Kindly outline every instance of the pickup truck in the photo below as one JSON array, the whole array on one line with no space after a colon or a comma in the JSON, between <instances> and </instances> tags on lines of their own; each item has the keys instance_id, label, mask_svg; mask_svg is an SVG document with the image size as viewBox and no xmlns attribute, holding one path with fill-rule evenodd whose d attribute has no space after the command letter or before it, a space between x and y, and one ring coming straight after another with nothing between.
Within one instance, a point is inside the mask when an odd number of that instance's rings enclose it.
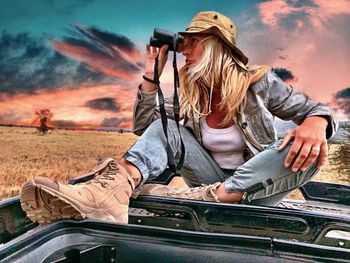
<instances>
[{"instance_id":1,"label":"pickup truck","mask_svg":"<svg viewBox=\"0 0 350 263\"><path fill-rule=\"evenodd\" d=\"M228 204L151 196L141 196L131 200L129 214L129 224L115 224L101 221L83 220L79 221L65 220L45 225L39 225L30 221L22 210L18 196L0 201L0 262L54 262L58 263L69 262L195 262L342 262L350 262L350 186L312 181L300 188L305 200L285 200L277 207L269 207L235 204ZM92 173L73 179L69 182L73 184L92 178ZM158 183L167 184L172 177L165 173Z\"/></svg>"}]
</instances>

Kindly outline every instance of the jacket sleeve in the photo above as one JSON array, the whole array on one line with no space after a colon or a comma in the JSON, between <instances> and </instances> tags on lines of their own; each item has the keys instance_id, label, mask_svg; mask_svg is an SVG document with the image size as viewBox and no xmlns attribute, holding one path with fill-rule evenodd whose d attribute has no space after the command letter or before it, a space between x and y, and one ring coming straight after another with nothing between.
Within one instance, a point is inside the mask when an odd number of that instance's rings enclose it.
<instances>
[{"instance_id":1,"label":"jacket sleeve","mask_svg":"<svg viewBox=\"0 0 350 263\"><path fill-rule=\"evenodd\" d=\"M160 114L159 107L157 104L157 90L149 92L143 91L141 89L141 85L139 85L137 92L136 100L134 104L133 115L133 133L139 136L143 134L143 133L152 122L157 119L160 118ZM165 97L165 108L168 118L173 119L172 97Z\"/></svg>"},{"instance_id":2,"label":"jacket sleeve","mask_svg":"<svg viewBox=\"0 0 350 263\"><path fill-rule=\"evenodd\" d=\"M338 127L338 122L337 122L333 112L325 104L312 102L310 98L305 93L297 92L293 92L293 89L282 81L271 69L266 75L267 93L267 107L272 114L284 120L291 120L299 125L303 122L305 118L312 116L320 116L325 118L328 122L326 130L326 137L328 139L334 135Z\"/></svg>"}]
</instances>

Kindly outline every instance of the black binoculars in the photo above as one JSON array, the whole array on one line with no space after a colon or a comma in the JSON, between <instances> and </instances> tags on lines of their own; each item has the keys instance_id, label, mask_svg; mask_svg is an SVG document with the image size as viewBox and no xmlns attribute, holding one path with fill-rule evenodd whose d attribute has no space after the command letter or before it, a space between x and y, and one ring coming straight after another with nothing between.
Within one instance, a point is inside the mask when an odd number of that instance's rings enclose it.
<instances>
[{"instance_id":1,"label":"black binoculars","mask_svg":"<svg viewBox=\"0 0 350 263\"><path fill-rule=\"evenodd\" d=\"M150 45L156 47L160 47L166 44L170 47L169 48L168 50L173 51L179 52L179 45L184 43L184 39L180 34L168 31L163 29L155 28L154 31L153 35L150 39Z\"/></svg>"}]
</instances>

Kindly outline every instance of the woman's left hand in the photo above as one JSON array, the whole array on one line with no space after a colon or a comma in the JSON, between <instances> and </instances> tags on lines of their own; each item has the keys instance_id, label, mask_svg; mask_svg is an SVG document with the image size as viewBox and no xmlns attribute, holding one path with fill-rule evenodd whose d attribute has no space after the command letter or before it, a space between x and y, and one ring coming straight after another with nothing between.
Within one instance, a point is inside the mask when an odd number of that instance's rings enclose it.
<instances>
[{"instance_id":1,"label":"woman's left hand","mask_svg":"<svg viewBox=\"0 0 350 263\"><path fill-rule=\"evenodd\" d=\"M299 169L302 171L306 170L319 156L319 160L317 164L317 168L319 168L325 164L327 160L328 151L328 147L326 137L326 128L328 124L327 120L325 118L318 116L312 116L305 119L303 123L299 126L289 131L284 138L278 150L281 151L287 146L290 141L294 139L293 143L286 158L284 164L286 168L292 165L292 171L296 173Z\"/></svg>"}]
</instances>

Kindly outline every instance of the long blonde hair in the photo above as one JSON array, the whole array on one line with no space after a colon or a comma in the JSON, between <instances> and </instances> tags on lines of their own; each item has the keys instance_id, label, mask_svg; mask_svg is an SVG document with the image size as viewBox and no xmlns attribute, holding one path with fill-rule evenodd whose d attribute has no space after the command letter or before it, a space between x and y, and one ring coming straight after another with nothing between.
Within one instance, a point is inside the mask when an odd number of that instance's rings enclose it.
<instances>
[{"instance_id":1,"label":"long blonde hair","mask_svg":"<svg viewBox=\"0 0 350 263\"><path fill-rule=\"evenodd\" d=\"M268 66L249 66L244 69L237 64L229 48L215 35L210 35L201 40L204 45L204 51L200 61L196 64L190 67L186 66L180 69L179 73L180 79L180 88L181 116L189 116L194 113L199 114L200 117L208 115L211 110L211 101L213 89L221 88L221 101L219 105L221 111L226 109L227 113L221 125L225 125L229 123L242 105L245 106L245 100L247 91L250 85L261 79L268 70Z\"/></svg>"}]
</instances>

